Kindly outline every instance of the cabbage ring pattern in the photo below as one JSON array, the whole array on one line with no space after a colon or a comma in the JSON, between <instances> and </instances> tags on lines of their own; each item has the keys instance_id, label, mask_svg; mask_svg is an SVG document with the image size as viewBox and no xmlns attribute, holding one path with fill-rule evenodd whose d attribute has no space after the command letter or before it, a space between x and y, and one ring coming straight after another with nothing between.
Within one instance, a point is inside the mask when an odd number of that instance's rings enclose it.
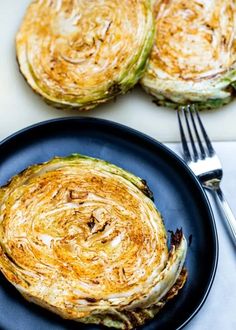
<instances>
[{"instance_id":1,"label":"cabbage ring pattern","mask_svg":"<svg viewBox=\"0 0 236 330\"><path fill-rule=\"evenodd\" d=\"M153 16L149 0L116 0L112 1L106 0L94 1L80 0L36 0L30 4L16 38L17 56L21 71L31 87L51 104L57 107L66 107L87 110L107 101L120 94L126 93L129 89L135 85L142 75L145 69L146 61L152 47L154 32Z\"/></svg>"},{"instance_id":2,"label":"cabbage ring pattern","mask_svg":"<svg viewBox=\"0 0 236 330\"><path fill-rule=\"evenodd\" d=\"M172 243L172 248L168 252L166 232L162 219L151 198L151 193L145 182L132 174L104 161L75 154L66 158L56 158L44 164L32 166L12 179L8 185L0 189L0 269L6 277L22 294L25 298L50 310L66 318L88 323L98 323L123 329L131 329L153 317L168 299L176 295L186 280L186 273L183 269L187 247L185 237L179 231Z\"/></svg>"}]
</instances>

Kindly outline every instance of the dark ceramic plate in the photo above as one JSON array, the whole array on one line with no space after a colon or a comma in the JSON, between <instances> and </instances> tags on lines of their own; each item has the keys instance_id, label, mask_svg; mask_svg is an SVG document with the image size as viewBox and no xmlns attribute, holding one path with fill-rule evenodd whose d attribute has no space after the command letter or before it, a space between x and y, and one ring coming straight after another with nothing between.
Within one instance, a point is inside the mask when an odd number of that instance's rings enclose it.
<instances>
[{"instance_id":1,"label":"dark ceramic plate","mask_svg":"<svg viewBox=\"0 0 236 330\"><path fill-rule=\"evenodd\" d=\"M5 184L11 177L30 165L46 161L55 156L65 156L74 153L80 153L109 161L125 169L146 180L154 194L156 205L164 217L166 228L171 231L181 226L187 239L191 234L192 241L188 251L186 264L189 274L188 281L179 295L165 306L163 310L151 321L140 329L145 330L159 329L164 330L181 329L195 315L203 304L210 290L216 270L218 255L218 242L214 219L208 201L204 192L196 179L180 158L163 145L140 133L124 126L104 120L83 118L67 118L41 123L27 128L15 134L0 144L0 185ZM75 322L63 320L59 317L35 305L26 302L12 285L6 281L4 277L0 274L0 329L9 330L55 330L70 329L91 330L100 329L100 326L84 325Z\"/></svg>"}]
</instances>

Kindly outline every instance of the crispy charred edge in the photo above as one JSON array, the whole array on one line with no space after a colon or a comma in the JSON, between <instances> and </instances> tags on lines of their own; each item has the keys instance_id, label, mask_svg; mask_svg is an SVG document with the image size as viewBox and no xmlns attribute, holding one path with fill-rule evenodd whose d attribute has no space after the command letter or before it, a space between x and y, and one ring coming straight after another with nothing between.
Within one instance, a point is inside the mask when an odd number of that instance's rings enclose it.
<instances>
[{"instance_id":1,"label":"crispy charred edge","mask_svg":"<svg viewBox=\"0 0 236 330\"><path fill-rule=\"evenodd\" d=\"M130 321L131 325L131 326L127 324L126 328L127 330L136 328L138 326L142 325L147 321L151 319L164 307L167 302L175 297L183 287L187 279L187 275L188 275L186 268L183 268L175 284L174 285L164 297L156 304L146 309L137 309L131 312L126 312L126 314Z\"/></svg>"},{"instance_id":2,"label":"crispy charred edge","mask_svg":"<svg viewBox=\"0 0 236 330\"><path fill-rule=\"evenodd\" d=\"M176 247L177 248L180 244L182 240L183 236L183 232L181 227L180 229L177 229L175 233L172 231L170 231L171 235L171 245Z\"/></svg>"},{"instance_id":3,"label":"crispy charred edge","mask_svg":"<svg viewBox=\"0 0 236 330\"><path fill-rule=\"evenodd\" d=\"M163 99L154 99L153 102L155 104L162 107L162 106L177 110L181 108L190 104L192 104L196 106L200 111L208 110L209 111L216 110L221 107L231 102L235 96L235 90L232 90L232 92L230 96L226 98L222 99L210 99L206 101L202 102L192 102L190 99L188 102L180 104L176 103L175 103L171 100L166 98L162 100Z\"/></svg>"},{"instance_id":4,"label":"crispy charred edge","mask_svg":"<svg viewBox=\"0 0 236 330\"><path fill-rule=\"evenodd\" d=\"M154 201L154 197L153 193L150 189L146 181L147 180L142 179L141 181L143 185L142 192L153 201Z\"/></svg>"},{"instance_id":5,"label":"crispy charred edge","mask_svg":"<svg viewBox=\"0 0 236 330\"><path fill-rule=\"evenodd\" d=\"M174 285L168 292L158 303L153 305L148 308L144 309L136 309L132 311L123 311L122 313L126 316L127 320L122 328L122 329L129 330L134 329L142 325L153 318L166 304L169 301L175 297L183 287L186 282L188 274L186 268L183 268L175 284Z\"/></svg>"}]
</instances>

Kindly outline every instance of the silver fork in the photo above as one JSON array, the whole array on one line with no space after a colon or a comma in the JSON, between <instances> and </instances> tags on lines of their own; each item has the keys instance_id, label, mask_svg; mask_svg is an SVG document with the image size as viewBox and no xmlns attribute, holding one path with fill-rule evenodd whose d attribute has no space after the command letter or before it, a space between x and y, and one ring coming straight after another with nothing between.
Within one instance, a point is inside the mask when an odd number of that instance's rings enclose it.
<instances>
[{"instance_id":1,"label":"silver fork","mask_svg":"<svg viewBox=\"0 0 236 330\"><path fill-rule=\"evenodd\" d=\"M180 132L183 150L183 154L184 160L198 178L204 188L214 193L223 211L235 244L236 244L236 220L228 204L220 187L220 183L223 175L223 171L221 163L215 151L203 125L198 112L194 105L183 107L177 111ZM186 136L188 135L190 141L191 149L189 148ZM184 132L187 131L187 134Z\"/></svg>"}]
</instances>

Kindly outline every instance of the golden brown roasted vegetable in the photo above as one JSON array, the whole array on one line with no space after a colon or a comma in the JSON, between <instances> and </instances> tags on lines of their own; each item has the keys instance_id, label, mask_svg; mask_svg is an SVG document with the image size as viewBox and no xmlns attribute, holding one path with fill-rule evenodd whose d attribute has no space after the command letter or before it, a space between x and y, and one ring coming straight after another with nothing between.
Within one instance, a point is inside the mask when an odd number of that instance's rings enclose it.
<instances>
[{"instance_id":1,"label":"golden brown roasted vegetable","mask_svg":"<svg viewBox=\"0 0 236 330\"><path fill-rule=\"evenodd\" d=\"M16 39L17 56L21 71L32 88L51 104L57 107L67 107L87 110L107 101L120 94L125 93L136 84L143 74L147 58L151 50L154 34L153 16L149 0L112 0L93 1L82 0L78 1L72 0L35 0L29 6Z\"/></svg>"},{"instance_id":2,"label":"golden brown roasted vegetable","mask_svg":"<svg viewBox=\"0 0 236 330\"><path fill-rule=\"evenodd\" d=\"M168 253L165 228L160 215L150 197L150 191L143 181L130 173L103 161L78 155L74 155L66 158L56 158L44 164L33 166L13 178L8 185L0 189L0 269L5 276L22 294L25 298L50 310L65 318L87 323L97 323L123 329L130 329L145 322L156 314L168 299L176 295L186 280L186 272L183 268L187 248L186 241L180 230L172 241L172 248Z\"/></svg>"},{"instance_id":3,"label":"golden brown roasted vegetable","mask_svg":"<svg viewBox=\"0 0 236 330\"><path fill-rule=\"evenodd\" d=\"M141 82L145 90L156 98L157 104L175 107L191 103L198 104L201 109L216 108L229 102L233 97L236 78L236 45L235 32L236 12L235 1L231 0L222 1L220 0L191 0L187 1L181 0L171 0L169 1L157 0L154 5L156 32L155 40L153 49L151 53L149 65Z\"/></svg>"}]
</instances>

